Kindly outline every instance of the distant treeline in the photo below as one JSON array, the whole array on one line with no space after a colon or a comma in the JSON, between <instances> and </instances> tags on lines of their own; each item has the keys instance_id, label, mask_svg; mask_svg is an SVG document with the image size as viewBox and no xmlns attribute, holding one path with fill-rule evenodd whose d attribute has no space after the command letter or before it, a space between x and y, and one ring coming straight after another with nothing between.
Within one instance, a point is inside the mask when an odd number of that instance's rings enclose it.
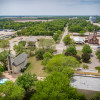
<instances>
[{"instance_id":1,"label":"distant treeline","mask_svg":"<svg viewBox=\"0 0 100 100\"><path fill-rule=\"evenodd\" d=\"M68 24L68 28L69 32L83 32L83 33L88 31L89 32L93 32L95 28L98 30L100 30L100 27L98 26L96 26L92 24L91 23L86 21L86 20L79 18L77 19L69 20Z\"/></svg>"},{"instance_id":2,"label":"distant treeline","mask_svg":"<svg viewBox=\"0 0 100 100\"><path fill-rule=\"evenodd\" d=\"M38 35L53 36L55 34L53 33L57 33L55 32L59 30L63 31L66 24L67 24L68 20L69 19L56 19L56 20L49 22L40 22L36 23L36 22L30 24L32 25L25 28L20 31L17 32L18 35L27 35L25 36L33 35L37 36Z\"/></svg>"}]
</instances>

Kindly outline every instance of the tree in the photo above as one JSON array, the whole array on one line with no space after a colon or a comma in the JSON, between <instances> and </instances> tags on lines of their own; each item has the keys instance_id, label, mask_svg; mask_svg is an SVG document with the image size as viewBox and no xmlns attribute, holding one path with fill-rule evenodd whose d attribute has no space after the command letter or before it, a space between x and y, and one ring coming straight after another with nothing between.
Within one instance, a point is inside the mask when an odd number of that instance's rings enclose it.
<instances>
[{"instance_id":1,"label":"tree","mask_svg":"<svg viewBox=\"0 0 100 100\"><path fill-rule=\"evenodd\" d=\"M83 65L83 69L88 69L90 67L88 65L84 64Z\"/></svg>"},{"instance_id":2,"label":"tree","mask_svg":"<svg viewBox=\"0 0 100 100\"><path fill-rule=\"evenodd\" d=\"M25 93L25 91L22 87L15 85L13 82L9 81L4 84L0 85L0 95L2 98L2 100L23 100L24 95Z\"/></svg>"},{"instance_id":3,"label":"tree","mask_svg":"<svg viewBox=\"0 0 100 100\"><path fill-rule=\"evenodd\" d=\"M99 74L100 72L100 66L95 67L96 71L97 69Z\"/></svg>"},{"instance_id":4,"label":"tree","mask_svg":"<svg viewBox=\"0 0 100 100\"><path fill-rule=\"evenodd\" d=\"M60 70L64 69L66 67L70 67L74 68L79 67L79 62L76 60L77 59L71 56L67 56L67 57L63 55L56 55L51 59L50 59L46 66L47 71L50 72L57 70L57 71Z\"/></svg>"},{"instance_id":5,"label":"tree","mask_svg":"<svg viewBox=\"0 0 100 100\"><path fill-rule=\"evenodd\" d=\"M35 54L37 59L42 60L43 58L43 54L44 56L45 50L44 49L40 49L36 51Z\"/></svg>"},{"instance_id":6,"label":"tree","mask_svg":"<svg viewBox=\"0 0 100 100\"><path fill-rule=\"evenodd\" d=\"M64 44L66 45L71 44L72 38L71 40L70 35L66 35L63 40Z\"/></svg>"},{"instance_id":7,"label":"tree","mask_svg":"<svg viewBox=\"0 0 100 100\"><path fill-rule=\"evenodd\" d=\"M0 76L1 74L4 70L3 66L0 64Z\"/></svg>"},{"instance_id":8,"label":"tree","mask_svg":"<svg viewBox=\"0 0 100 100\"><path fill-rule=\"evenodd\" d=\"M85 100L85 97L83 95L79 94L78 93L76 89L72 87L71 88L70 81L70 80L67 76L60 72L53 72L52 74L47 77L46 78L44 81L38 81L36 85L36 93L32 96L30 100L40 100L38 99L45 100Z\"/></svg>"},{"instance_id":9,"label":"tree","mask_svg":"<svg viewBox=\"0 0 100 100\"><path fill-rule=\"evenodd\" d=\"M27 47L29 51L29 55L32 56L33 55L32 52L33 51L35 50L35 42L30 41L29 43L28 41L28 46Z\"/></svg>"},{"instance_id":10,"label":"tree","mask_svg":"<svg viewBox=\"0 0 100 100\"><path fill-rule=\"evenodd\" d=\"M4 49L9 47L9 41L7 40L0 40L0 48L4 48Z\"/></svg>"},{"instance_id":11,"label":"tree","mask_svg":"<svg viewBox=\"0 0 100 100\"><path fill-rule=\"evenodd\" d=\"M79 35L82 36L84 36L85 31L83 30L81 31L80 31Z\"/></svg>"},{"instance_id":12,"label":"tree","mask_svg":"<svg viewBox=\"0 0 100 100\"><path fill-rule=\"evenodd\" d=\"M55 41L52 39L45 39L41 38L38 43L40 48L45 49L49 50L47 49L53 49L54 51L55 47Z\"/></svg>"},{"instance_id":13,"label":"tree","mask_svg":"<svg viewBox=\"0 0 100 100\"><path fill-rule=\"evenodd\" d=\"M56 42L58 39L59 35L57 33L53 35L53 38Z\"/></svg>"},{"instance_id":14,"label":"tree","mask_svg":"<svg viewBox=\"0 0 100 100\"><path fill-rule=\"evenodd\" d=\"M4 50L6 51L1 52L0 55L0 61L3 65L4 69L6 70L7 69L6 65L7 67L7 63L8 51Z\"/></svg>"},{"instance_id":15,"label":"tree","mask_svg":"<svg viewBox=\"0 0 100 100\"><path fill-rule=\"evenodd\" d=\"M24 46L26 45L26 41L21 41L18 43Z\"/></svg>"},{"instance_id":16,"label":"tree","mask_svg":"<svg viewBox=\"0 0 100 100\"><path fill-rule=\"evenodd\" d=\"M46 52L43 56L42 64L45 65L48 63L49 59L51 59L53 57L51 53L50 52Z\"/></svg>"},{"instance_id":17,"label":"tree","mask_svg":"<svg viewBox=\"0 0 100 100\"><path fill-rule=\"evenodd\" d=\"M26 52L25 47L21 44L17 44L19 45L14 45L14 49L16 53L16 55L18 55L24 52Z\"/></svg>"},{"instance_id":18,"label":"tree","mask_svg":"<svg viewBox=\"0 0 100 100\"><path fill-rule=\"evenodd\" d=\"M16 83L19 87L20 86L25 89L26 93L27 93L30 88L31 87L35 85L35 82L37 79L36 75L34 73L33 75L29 73L23 73L22 75L18 76L18 80L17 78Z\"/></svg>"},{"instance_id":19,"label":"tree","mask_svg":"<svg viewBox=\"0 0 100 100\"><path fill-rule=\"evenodd\" d=\"M86 53L84 53L83 52L82 57L83 62L89 62L90 58L90 54Z\"/></svg>"},{"instance_id":20,"label":"tree","mask_svg":"<svg viewBox=\"0 0 100 100\"><path fill-rule=\"evenodd\" d=\"M76 47L72 45L68 47L66 51L71 53L72 55L76 55L77 53Z\"/></svg>"},{"instance_id":21,"label":"tree","mask_svg":"<svg viewBox=\"0 0 100 100\"><path fill-rule=\"evenodd\" d=\"M84 45L83 49L82 50L83 53L90 53L88 54L92 53L92 50L89 45Z\"/></svg>"}]
</instances>

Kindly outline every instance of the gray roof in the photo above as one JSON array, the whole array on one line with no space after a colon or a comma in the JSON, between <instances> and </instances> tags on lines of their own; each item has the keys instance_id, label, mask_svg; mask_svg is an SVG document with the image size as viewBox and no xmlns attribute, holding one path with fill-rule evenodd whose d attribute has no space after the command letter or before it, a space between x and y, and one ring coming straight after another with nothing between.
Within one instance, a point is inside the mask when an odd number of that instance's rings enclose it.
<instances>
[{"instance_id":1,"label":"gray roof","mask_svg":"<svg viewBox=\"0 0 100 100\"><path fill-rule=\"evenodd\" d=\"M24 62L27 58L27 55L24 51L23 53L14 58L14 60L13 65L16 66L17 66Z\"/></svg>"}]
</instances>

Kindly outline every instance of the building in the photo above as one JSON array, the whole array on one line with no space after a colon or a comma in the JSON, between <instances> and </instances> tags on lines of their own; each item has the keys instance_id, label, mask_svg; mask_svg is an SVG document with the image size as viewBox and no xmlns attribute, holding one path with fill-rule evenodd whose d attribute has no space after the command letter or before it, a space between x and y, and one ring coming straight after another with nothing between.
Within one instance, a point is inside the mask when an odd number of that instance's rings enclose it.
<instances>
[{"instance_id":1,"label":"building","mask_svg":"<svg viewBox=\"0 0 100 100\"><path fill-rule=\"evenodd\" d=\"M79 37L74 37L73 39L75 43L80 44L84 44L84 42L83 38Z\"/></svg>"},{"instance_id":2,"label":"building","mask_svg":"<svg viewBox=\"0 0 100 100\"><path fill-rule=\"evenodd\" d=\"M99 39L97 39L97 34L96 29L93 34L89 34L88 38L85 39L85 43L94 44L99 44Z\"/></svg>"},{"instance_id":3,"label":"building","mask_svg":"<svg viewBox=\"0 0 100 100\"><path fill-rule=\"evenodd\" d=\"M89 19L90 22L92 23L96 23L96 16L90 16Z\"/></svg>"},{"instance_id":4,"label":"building","mask_svg":"<svg viewBox=\"0 0 100 100\"><path fill-rule=\"evenodd\" d=\"M19 73L21 70L22 69L26 67L27 63L27 54L25 53L23 53L21 54L14 58L15 57L11 54L9 54L8 59L8 71L11 73Z\"/></svg>"}]
</instances>

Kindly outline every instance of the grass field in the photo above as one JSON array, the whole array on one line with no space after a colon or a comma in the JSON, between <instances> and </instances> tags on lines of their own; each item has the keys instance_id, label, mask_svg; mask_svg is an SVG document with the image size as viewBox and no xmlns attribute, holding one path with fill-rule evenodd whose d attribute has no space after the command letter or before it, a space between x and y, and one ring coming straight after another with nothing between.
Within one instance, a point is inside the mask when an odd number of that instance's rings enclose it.
<instances>
[{"instance_id":1,"label":"grass field","mask_svg":"<svg viewBox=\"0 0 100 100\"><path fill-rule=\"evenodd\" d=\"M77 55L81 57L82 53L82 51L78 50L77 51Z\"/></svg>"},{"instance_id":2,"label":"grass field","mask_svg":"<svg viewBox=\"0 0 100 100\"><path fill-rule=\"evenodd\" d=\"M28 65L26 70L25 71L25 72L29 72L33 74L34 73L38 76L42 77L46 75L46 74L43 69L45 67L41 65L41 60L37 60L34 55L33 57L32 57L28 58Z\"/></svg>"}]
</instances>

